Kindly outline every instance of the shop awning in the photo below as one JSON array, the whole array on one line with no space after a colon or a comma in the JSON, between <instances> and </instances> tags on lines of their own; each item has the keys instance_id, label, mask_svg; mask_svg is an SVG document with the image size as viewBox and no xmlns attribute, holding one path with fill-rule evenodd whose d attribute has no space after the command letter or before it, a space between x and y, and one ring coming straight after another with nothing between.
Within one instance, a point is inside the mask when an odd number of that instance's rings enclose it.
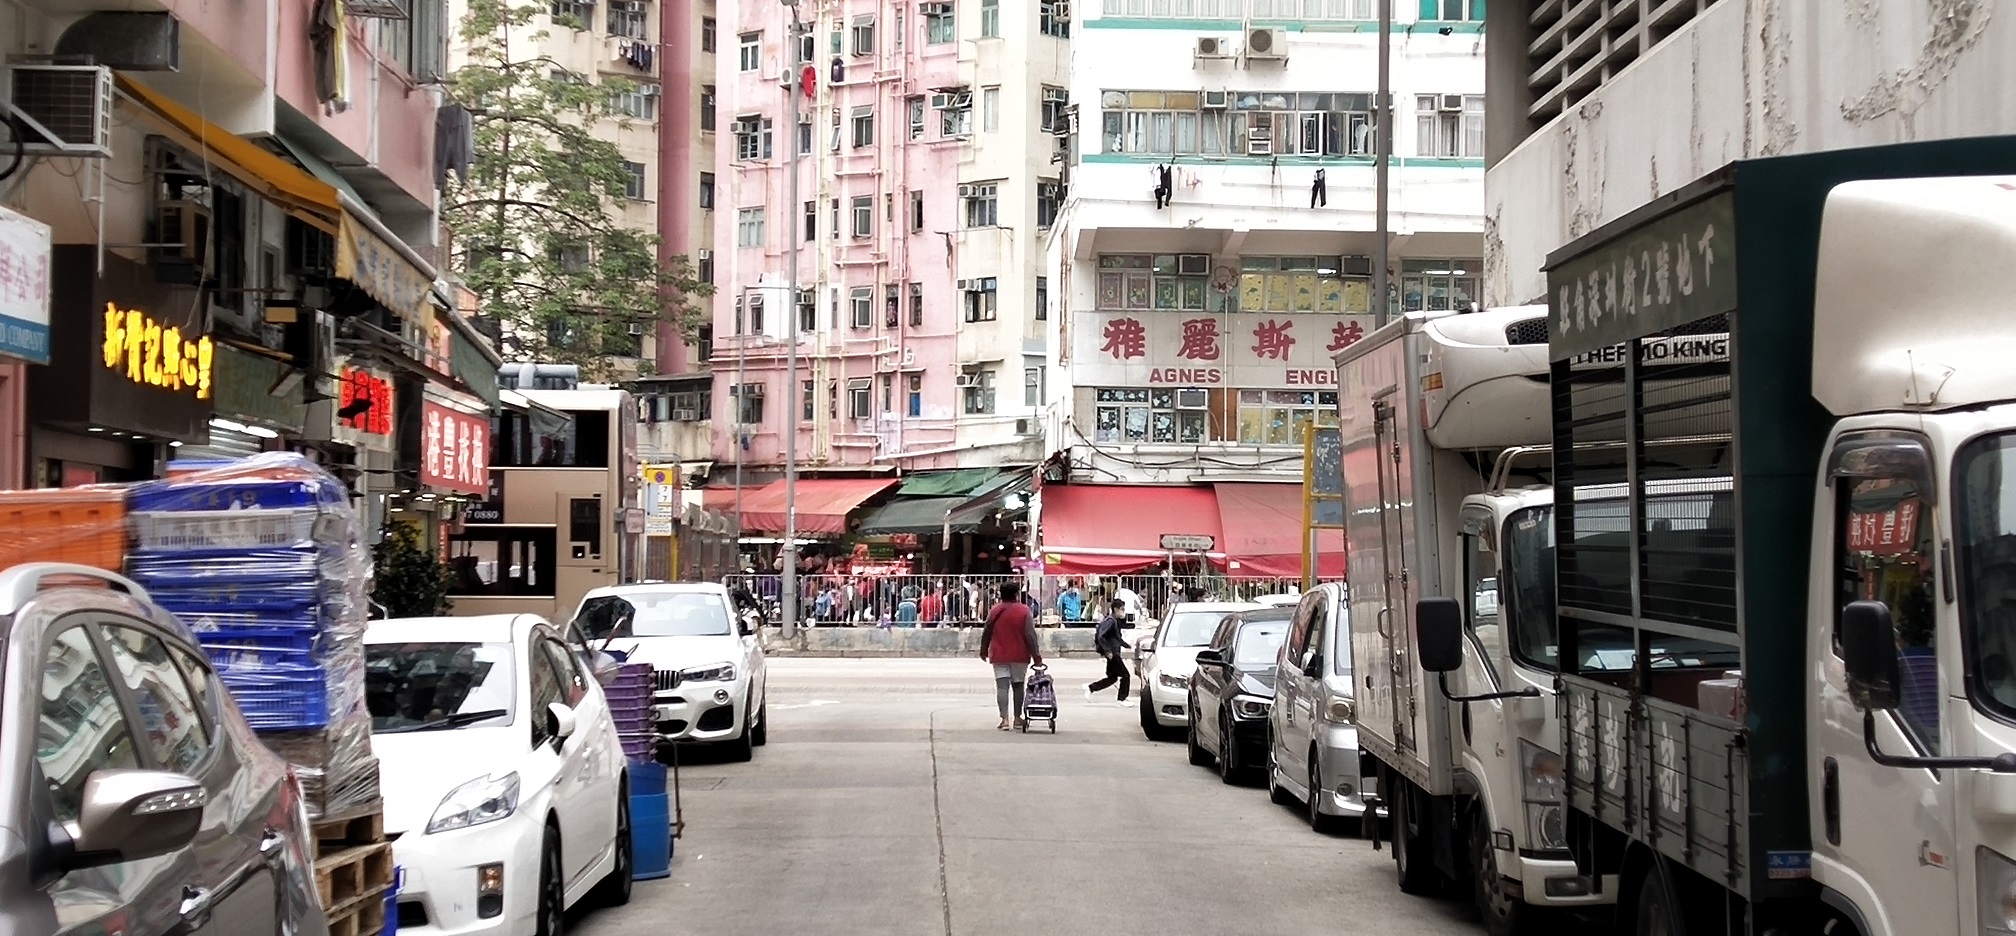
<instances>
[{"instance_id":1,"label":"shop awning","mask_svg":"<svg viewBox=\"0 0 2016 936\"><path fill-rule=\"evenodd\" d=\"M945 526L948 512L957 508L967 500L961 497L899 498L868 513L858 532L865 534L883 534L902 533L940 535ZM959 531L959 526L954 524L955 531ZM965 529L972 529L970 523Z\"/></svg>"},{"instance_id":2,"label":"shop awning","mask_svg":"<svg viewBox=\"0 0 2016 936\"><path fill-rule=\"evenodd\" d=\"M117 89L152 114L183 143L206 153L213 165L277 201L318 215L322 225L333 232L343 211L336 188L253 143L214 124L168 97L121 74L114 74Z\"/></svg>"},{"instance_id":3,"label":"shop awning","mask_svg":"<svg viewBox=\"0 0 2016 936\"><path fill-rule=\"evenodd\" d=\"M1302 486L1297 483L1220 483L1215 484L1217 513L1223 534L1219 540L1219 550L1225 554L1224 569L1229 577L1300 577L1303 570L1301 532L1303 528ZM1318 535L1318 577L1327 581L1343 577L1345 562L1342 530L1324 530Z\"/></svg>"},{"instance_id":4,"label":"shop awning","mask_svg":"<svg viewBox=\"0 0 2016 936\"><path fill-rule=\"evenodd\" d=\"M975 493L1004 474L996 469L983 468L913 473L906 476L897 492L900 497L966 497Z\"/></svg>"},{"instance_id":5,"label":"shop awning","mask_svg":"<svg viewBox=\"0 0 2016 936\"><path fill-rule=\"evenodd\" d=\"M1027 496L1035 489L1035 478L1030 472L1006 472L984 485L952 512L950 519L954 530L972 530L986 526L991 514L1005 508L1008 498L1019 495L1023 498L1022 507L1010 512L1019 516L1026 515Z\"/></svg>"},{"instance_id":6,"label":"shop awning","mask_svg":"<svg viewBox=\"0 0 2016 936\"><path fill-rule=\"evenodd\" d=\"M796 481L795 496L797 531L798 535L839 536L848 533L847 517L863 503L897 484L895 479L873 478L867 479L801 478ZM786 525L785 481L779 480L754 492L744 491L742 511L744 532L783 533Z\"/></svg>"},{"instance_id":7,"label":"shop awning","mask_svg":"<svg viewBox=\"0 0 2016 936\"><path fill-rule=\"evenodd\" d=\"M1170 555L1159 547L1162 534L1208 535L1222 540L1216 494L1207 486L1096 485L1046 485L1041 492L1041 541L1046 572L1115 574L1136 571L1164 561Z\"/></svg>"}]
</instances>

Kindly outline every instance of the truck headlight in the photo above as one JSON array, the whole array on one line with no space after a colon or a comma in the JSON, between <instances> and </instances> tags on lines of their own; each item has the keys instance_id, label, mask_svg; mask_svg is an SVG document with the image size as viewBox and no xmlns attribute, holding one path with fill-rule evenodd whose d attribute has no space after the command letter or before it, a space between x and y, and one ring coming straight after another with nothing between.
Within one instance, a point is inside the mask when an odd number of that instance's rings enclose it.
<instances>
[{"instance_id":1,"label":"truck headlight","mask_svg":"<svg viewBox=\"0 0 2016 936\"><path fill-rule=\"evenodd\" d=\"M519 802L520 780L516 771L499 777L481 777L457 787L446 795L434 813L426 829L427 834L470 827L500 820L512 816Z\"/></svg>"},{"instance_id":2,"label":"truck headlight","mask_svg":"<svg viewBox=\"0 0 2016 936\"><path fill-rule=\"evenodd\" d=\"M682 682L699 682L732 681L736 674L732 663L719 663L682 670L681 674Z\"/></svg>"},{"instance_id":3,"label":"truck headlight","mask_svg":"<svg viewBox=\"0 0 2016 936\"><path fill-rule=\"evenodd\" d=\"M1535 849L1562 849L1567 847L1565 836L1565 778L1562 757L1521 739L1519 743L1523 783L1523 795L1529 841Z\"/></svg>"},{"instance_id":4,"label":"truck headlight","mask_svg":"<svg viewBox=\"0 0 2016 936\"><path fill-rule=\"evenodd\" d=\"M1977 900L1979 927L1983 936L2003 936L2016 933L2016 861L1984 846L1977 848Z\"/></svg>"},{"instance_id":5,"label":"truck headlight","mask_svg":"<svg viewBox=\"0 0 2016 936\"><path fill-rule=\"evenodd\" d=\"M1187 690L1189 683L1188 676L1175 675L1167 673L1158 673L1157 679L1159 684L1165 688L1180 690Z\"/></svg>"},{"instance_id":6,"label":"truck headlight","mask_svg":"<svg viewBox=\"0 0 2016 936\"><path fill-rule=\"evenodd\" d=\"M1334 724L1347 725L1353 724L1355 716L1355 704L1352 698L1337 696L1329 699L1323 709L1323 715L1326 720Z\"/></svg>"},{"instance_id":7,"label":"truck headlight","mask_svg":"<svg viewBox=\"0 0 2016 936\"><path fill-rule=\"evenodd\" d=\"M1257 697L1240 695L1233 698L1232 703L1232 708L1236 717L1250 720L1267 718L1272 702Z\"/></svg>"}]
</instances>

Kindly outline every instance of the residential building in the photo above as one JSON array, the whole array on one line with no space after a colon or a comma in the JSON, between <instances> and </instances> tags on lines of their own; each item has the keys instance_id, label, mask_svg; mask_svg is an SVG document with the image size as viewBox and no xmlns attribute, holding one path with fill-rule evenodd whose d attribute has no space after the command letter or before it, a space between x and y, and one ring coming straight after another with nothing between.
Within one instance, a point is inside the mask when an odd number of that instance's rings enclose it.
<instances>
[{"instance_id":1,"label":"residential building","mask_svg":"<svg viewBox=\"0 0 2016 936\"><path fill-rule=\"evenodd\" d=\"M1219 518L1197 516L1196 486L1242 484L1218 504L1287 534L1289 546L1267 555L1297 553L1302 452L1310 428L1335 424L1338 403L1332 356L1378 326L1372 282L1375 235L1378 22L1375 0L1296 3L1283 0L1107 1L1081 4L1074 38L1066 202L1046 242L1047 268L1056 293L1045 431L1052 458L1039 528L1052 570L1123 571L1161 559L1156 529L1127 532L1060 513L1061 505L1142 521L1164 533L1212 533ZM1484 110L1483 0L1396 2L1391 47L1393 153L1390 163L1390 312L1466 308L1479 298ZM1090 497L1058 494L1057 484L1157 486ZM1067 529L1109 539L1076 543Z\"/></svg>"},{"instance_id":2,"label":"residential building","mask_svg":"<svg viewBox=\"0 0 2016 936\"><path fill-rule=\"evenodd\" d=\"M716 0L663 0L659 15L664 95L658 122L658 190L656 204L661 257L686 257L704 283L716 281L714 227L723 187L715 152L720 131L717 72L722 32ZM713 445L713 378L710 361L714 330L710 303L696 302L705 317L691 338L671 322L661 323L656 332L653 374L639 379L635 387L640 409L639 455L648 463L681 463L683 483L698 487L708 479Z\"/></svg>"},{"instance_id":3,"label":"residential building","mask_svg":"<svg viewBox=\"0 0 2016 936\"><path fill-rule=\"evenodd\" d=\"M786 456L786 413L798 416L797 459L808 476L1034 463L1041 453L1035 420L1044 384L1045 285L1040 244L1062 196L1051 131L1065 108L1069 4L982 0L883 3L876 0L801 0L795 9L803 30L793 37L792 7L770 3L741 4L719 60L718 241L728 258L716 285L714 342L715 458L723 465L738 459L747 484L777 477ZM788 372L786 340L796 322L800 370ZM787 172L794 150L800 166L795 200ZM785 80L801 88L795 123ZM795 284L787 273L792 253L799 259Z\"/></svg>"},{"instance_id":4,"label":"residential building","mask_svg":"<svg viewBox=\"0 0 2016 936\"><path fill-rule=\"evenodd\" d=\"M1760 6L1722 0L1669 3L1629 2L1582 9L1536 0L1494 0L1489 12L1490 90L1486 211L1493 234L1487 241L1484 292L1495 304L1545 300L1543 265L1547 255L1581 235L1739 159L1920 140L2012 133L2016 126L2016 24L1977 6L1878 0L1854 3L1790 2Z\"/></svg>"}]
</instances>

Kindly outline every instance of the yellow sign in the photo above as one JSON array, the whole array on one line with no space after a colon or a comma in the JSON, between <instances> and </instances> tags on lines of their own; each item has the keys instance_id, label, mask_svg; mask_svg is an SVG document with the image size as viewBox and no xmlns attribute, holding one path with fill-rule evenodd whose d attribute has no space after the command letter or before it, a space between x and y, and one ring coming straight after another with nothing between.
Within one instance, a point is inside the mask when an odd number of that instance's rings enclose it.
<instances>
[{"instance_id":1,"label":"yellow sign","mask_svg":"<svg viewBox=\"0 0 2016 936\"><path fill-rule=\"evenodd\" d=\"M641 471L643 480L649 484L677 486L679 482L679 467L675 465L643 465Z\"/></svg>"},{"instance_id":2,"label":"yellow sign","mask_svg":"<svg viewBox=\"0 0 2016 936\"><path fill-rule=\"evenodd\" d=\"M122 310L108 301L104 314L103 364L110 370L123 373L131 381L174 391L193 390L197 399L209 400L212 395L213 342L209 336L185 336L178 327L166 326L137 310Z\"/></svg>"},{"instance_id":3,"label":"yellow sign","mask_svg":"<svg viewBox=\"0 0 2016 936\"><path fill-rule=\"evenodd\" d=\"M341 233L337 239L336 276L352 282L397 314L413 322L428 322L433 318L427 298L432 288L432 281L401 253L347 214L342 218Z\"/></svg>"}]
</instances>

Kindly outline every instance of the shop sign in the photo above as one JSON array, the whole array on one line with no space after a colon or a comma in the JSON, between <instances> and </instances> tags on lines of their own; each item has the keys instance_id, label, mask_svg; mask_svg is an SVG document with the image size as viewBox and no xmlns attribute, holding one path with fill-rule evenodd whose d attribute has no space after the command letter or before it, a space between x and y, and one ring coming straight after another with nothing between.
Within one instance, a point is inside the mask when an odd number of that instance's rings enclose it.
<instances>
[{"instance_id":1,"label":"shop sign","mask_svg":"<svg viewBox=\"0 0 2016 936\"><path fill-rule=\"evenodd\" d=\"M111 253L103 254L88 245L56 245L51 252L51 364L30 367L27 406L31 421L74 432L90 428L127 431L158 439L200 444L208 440L208 425L213 413L215 344L203 334L203 314L190 302L162 289L147 266Z\"/></svg>"},{"instance_id":2,"label":"shop sign","mask_svg":"<svg viewBox=\"0 0 2016 936\"><path fill-rule=\"evenodd\" d=\"M432 318L427 297L432 288L432 281L401 253L347 214L342 218L341 233L337 239L336 277L350 281L391 310L412 322L425 322Z\"/></svg>"},{"instance_id":3,"label":"shop sign","mask_svg":"<svg viewBox=\"0 0 2016 936\"><path fill-rule=\"evenodd\" d=\"M1153 311L1080 313L1074 333L1074 364L1082 383L1100 386L1225 386L1259 388L1336 387L1333 355L1361 341L1377 325L1371 315L1328 313L1226 313Z\"/></svg>"},{"instance_id":4,"label":"shop sign","mask_svg":"<svg viewBox=\"0 0 2016 936\"><path fill-rule=\"evenodd\" d=\"M1568 359L1735 309L1737 297L1734 240L1734 192L1724 192L1653 219L1568 259L1556 261L1548 270L1550 354L1554 360Z\"/></svg>"},{"instance_id":5,"label":"shop sign","mask_svg":"<svg viewBox=\"0 0 2016 936\"><path fill-rule=\"evenodd\" d=\"M35 364L48 364L50 360L50 294L51 230L47 225L0 206L0 354Z\"/></svg>"},{"instance_id":6,"label":"shop sign","mask_svg":"<svg viewBox=\"0 0 2016 936\"><path fill-rule=\"evenodd\" d=\"M277 398L270 392L291 369L287 364L264 356L235 349L228 345L218 345L214 367L214 410L217 415L236 420L256 422L298 433L305 425L305 409L299 387Z\"/></svg>"},{"instance_id":7,"label":"shop sign","mask_svg":"<svg viewBox=\"0 0 2016 936\"><path fill-rule=\"evenodd\" d=\"M215 348L210 337L185 332L171 324L166 324L137 309L121 308L116 302L106 302L103 313L102 364L109 370L122 375L130 382L177 392L186 392L201 400L211 399Z\"/></svg>"},{"instance_id":8,"label":"shop sign","mask_svg":"<svg viewBox=\"0 0 2016 936\"><path fill-rule=\"evenodd\" d=\"M487 417L467 414L430 401L424 401L422 413L422 450L420 477L424 484L470 494L488 493L490 472L487 460L490 443L490 424Z\"/></svg>"},{"instance_id":9,"label":"shop sign","mask_svg":"<svg viewBox=\"0 0 2016 936\"><path fill-rule=\"evenodd\" d=\"M390 380L363 369L346 367L339 372L339 395L338 408L340 424L349 429L378 436L390 436L393 431L393 386ZM345 411L352 415L341 416Z\"/></svg>"}]
</instances>

